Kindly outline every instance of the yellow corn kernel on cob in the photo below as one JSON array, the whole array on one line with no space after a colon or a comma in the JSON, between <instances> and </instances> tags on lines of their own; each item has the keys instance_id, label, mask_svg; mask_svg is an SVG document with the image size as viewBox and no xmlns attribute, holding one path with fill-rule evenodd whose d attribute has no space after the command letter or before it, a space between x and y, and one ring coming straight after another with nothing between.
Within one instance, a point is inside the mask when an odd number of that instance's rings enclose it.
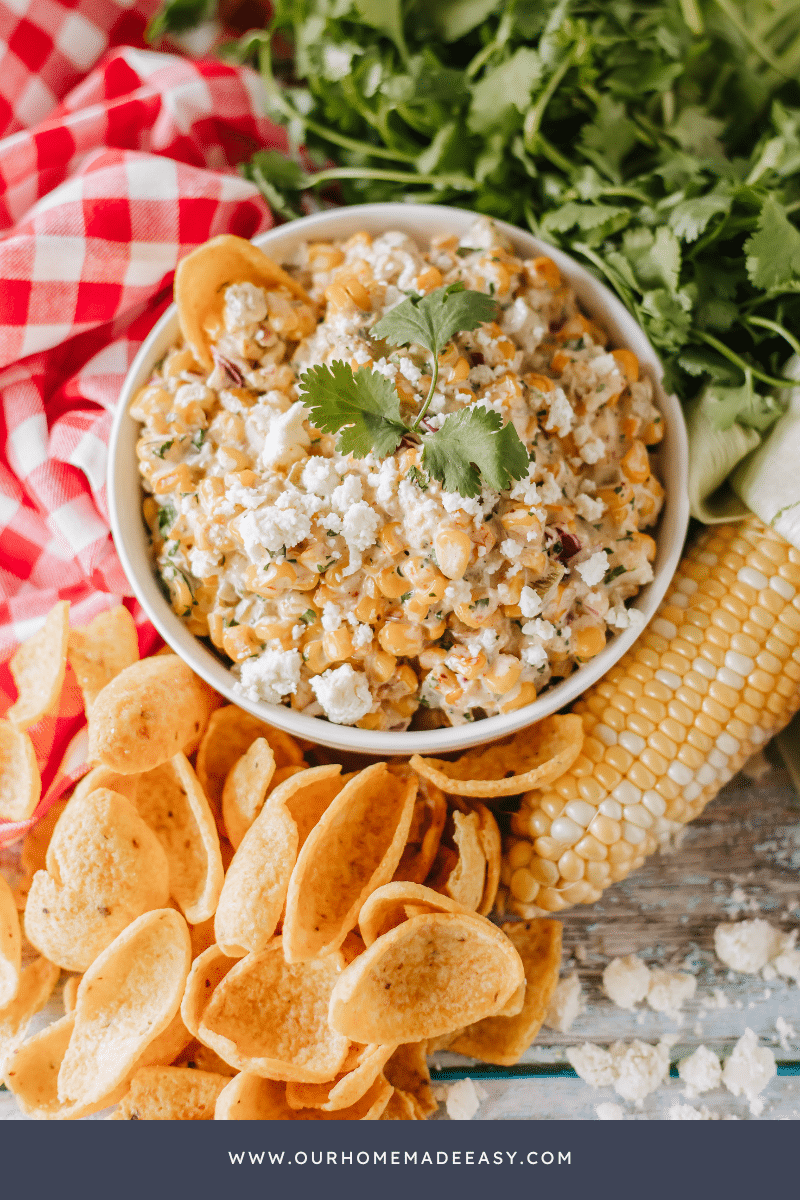
<instances>
[{"instance_id":1,"label":"yellow corn kernel on cob","mask_svg":"<svg viewBox=\"0 0 800 1200\"><path fill-rule=\"evenodd\" d=\"M658 847L659 836L696 817L745 761L789 721L800 707L800 553L752 515L741 523L712 527L703 532L687 552L655 617L623 659L576 703L573 710L582 716L585 734L582 753L570 770L547 789L528 792L512 822L513 834L505 848L503 872L507 907L527 917L597 900L606 886L625 877Z\"/></svg>"}]
</instances>

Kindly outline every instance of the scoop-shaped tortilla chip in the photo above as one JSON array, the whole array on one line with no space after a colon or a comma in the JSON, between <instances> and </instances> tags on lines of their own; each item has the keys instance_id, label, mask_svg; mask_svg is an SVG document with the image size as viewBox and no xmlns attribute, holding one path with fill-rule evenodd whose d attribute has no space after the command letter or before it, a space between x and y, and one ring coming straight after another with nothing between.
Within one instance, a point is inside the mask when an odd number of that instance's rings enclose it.
<instances>
[{"instance_id":1,"label":"scoop-shaped tortilla chip","mask_svg":"<svg viewBox=\"0 0 800 1200\"><path fill-rule=\"evenodd\" d=\"M327 1112L333 1112L350 1107L362 1098L379 1077L384 1066L396 1048L394 1044L384 1045L352 1046L341 1072L329 1083L316 1084L288 1082L286 1089L286 1101L292 1109L318 1108Z\"/></svg>"},{"instance_id":2,"label":"scoop-shaped tortilla chip","mask_svg":"<svg viewBox=\"0 0 800 1200\"><path fill-rule=\"evenodd\" d=\"M366 900L359 913L359 930L366 946L370 946L380 937L408 919L407 909L411 906L418 910L414 915L421 915L425 912L450 912L470 914L471 910L448 896L421 884L398 881L393 881L375 890Z\"/></svg>"},{"instance_id":3,"label":"scoop-shaped tortilla chip","mask_svg":"<svg viewBox=\"0 0 800 1200\"><path fill-rule=\"evenodd\" d=\"M425 1119L438 1109L430 1084L430 1073L427 1060L427 1042L414 1042L399 1045L385 1066L384 1075L393 1086L411 1099L418 1119Z\"/></svg>"},{"instance_id":4,"label":"scoop-shaped tortilla chip","mask_svg":"<svg viewBox=\"0 0 800 1200\"><path fill-rule=\"evenodd\" d=\"M346 785L313 828L299 854L289 884L283 930L284 950L288 962L304 961L337 949L357 922L360 909L371 892L391 879L401 856L410 824L417 785L413 779L400 779L389 773L384 763L377 763L356 774Z\"/></svg>"},{"instance_id":5,"label":"scoop-shaped tortilla chip","mask_svg":"<svg viewBox=\"0 0 800 1200\"><path fill-rule=\"evenodd\" d=\"M41 794L41 781L34 748L29 736L10 721L0 719L0 819L14 822L25 820L33 814Z\"/></svg>"},{"instance_id":6,"label":"scoop-shaped tortilla chip","mask_svg":"<svg viewBox=\"0 0 800 1200\"><path fill-rule=\"evenodd\" d=\"M1 1080L13 1056L23 1041L31 1018L46 1004L60 976L60 969L43 957L38 957L21 971L15 997L0 1009L0 1078Z\"/></svg>"},{"instance_id":7,"label":"scoop-shaped tortilla chip","mask_svg":"<svg viewBox=\"0 0 800 1200\"><path fill-rule=\"evenodd\" d=\"M199 1039L240 1070L274 1079L321 1082L333 1079L344 1063L349 1047L349 1041L328 1026L327 1013L331 994L345 964L339 952L309 962L290 964L285 961L281 939L277 937L263 950L238 961L216 986L204 1011L197 1035Z\"/></svg>"},{"instance_id":8,"label":"scoop-shaped tortilla chip","mask_svg":"<svg viewBox=\"0 0 800 1200\"><path fill-rule=\"evenodd\" d=\"M18 698L6 714L7 719L20 729L26 729L53 710L59 699L65 675L69 626L69 602L61 601L53 607L38 632L22 644L8 663L18 691Z\"/></svg>"},{"instance_id":9,"label":"scoop-shaped tortilla chip","mask_svg":"<svg viewBox=\"0 0 800 1200\"><path fill-rule=\"evenodd\" d=\"M315 1108L299 1110L290 1107L286 1099L286 1084L247 1073L241 1073L231 1080L218 1099L215 1120L378 1120L391 1099L392 1087L380 1076L362 1097L349 1108L330 1111Z\"/></svg>"},{"instance_id":10,"label":"scoop-shaped tortilla chip","mask_svg":"<svg viewBox=\"0 0 800 1200\"><path fill-rule=\"evenodd\" d=\"M536 919L528 922L508 922L501 927L520 954L525 972L525 993L521 1009L516 1016L491 1016L467 1027L450 1045L451 1050L486 1062L501 1065L514 1065L530 1046L542 1025L558 981L561 957L562 924L550 919Z\"/></svg>"},{"instance_id":11,"label":"scoop-shaped tortilla chip","mask_svg":"<svg viewBox=\"0 0 800 1200\"><path fill-rule=\"evenodd\" d=\"M84 975L78 989L74 1017L75 1025L58 1074L58 1096L62 1102L91 1104L123 1084L148 1047L167 1029L178 1012L190 967L190 937L184 917L172 909L163 909L141 915L98 957Z\"/></svg>"},{"instance_id":12,"label":"scoop-shaped tortilla chip","mask_svg":"<svg viewBox=\"0 0 800 1200\"><path fill-rule=\"evenodd\" d=\"M458 861L446 880L443 891L472 911L476 911L481 901L484 892L486 875L486 860L479 835L480 819L477 813L472 812L465 814L457 810L453 814L454 831L453 838L458 850Z\"/></svg>"},{"instance_id":13,"label":"scoop-shaped tortilla chip","mask_svg":"<svg viewBox=\"0 0 800 1200\"><path fill-rule=\"evenodd\" d=\"M524 977L523 965L513 943L486 919L454 912L415 916L381 937L344 970L331 995L329 1018L331 1027L352 1040L362 1042L419 1041L479 1020L505 1005Z\"/></svg>"},{"instance_id":14,"label":"scoop-shaped tortilla chip","mask_svg":"<svg viewBox=\"0 0 800 1200\"><path fill-rule=\"evenodd\" d=\"M58 1075L74 1029L75 1015L69 1014L40 1031L20 1046L6 1072L5 1082L10 1091L15 1095L20 1108L25 1115L35 1119L78 1119L92 1114L118 1101L125 1092L125 1083L118 1085L111 1093L89 1102L64 1102L58 1095Z\"/></svg>"},{"instance_id":15,"label":"scoop-shaped tortilla chip","mask_svg":"<svg viewBox=\"0 0 800 1200\"><path fill-rule=\"evenodd\" d=\"M232 704L218 709L212 714L199 744L196 762L196 772L215 815L221 817L224 785L230 771L257 738L265 738L273 752L276 769L292 765L302 765L303 760L301 748L291 736L271 727L256 717Z\"/></svg>"},{"instance_id":16,"label":"scoop-shaped tortilla chip","mask_svg":"<svg viewBox=\"0 0 800 1200\"><path fill-rule=\"evenodd\" d=\"M222 952L218 946L212 945L196 957L191 966L181 1004L181 1017L188 1030L196 1037L206 1009L211 999L214 990L235 964L235 960Z\"/></svg>"},{"instance_id":17,"label":"scoop-shaped tortilla chip","mask_svg":"<svg viewBox=\"0 0 800 1200\"><path fill-rule=\"evenodd\" d=\"M205 922L214 914L222 888L224 875L218 834L214 817L195 773L184 755L178 754L166 763L139 776L135 805L139 814L159 839L168 860L170 893L190 923L195 924Z\"/></svg>"},{"instance_id":18,"label":"scoop-shaped tortilla chip","mask_svg":"<svg viewBox=\"0 0 800 1200\"><path fill-rule=\"evenodd\" d=\"M21 929L14 895L4 876L0 875L0 1013L13 1000L17 993L20 979L21 965Z\"/></svg>"},{"instance_id":19,"label":"scoop-shaped tortilla chip","mask_svg":"<svg viewBox=\"0 0 800 1200\"><path fill-rule=\"evenodd\" d=\"M135 774L151 770L172 758L177 752L187 752L196 745L217 703L214 691L175 654L166 654L135 662L122 671L97 694L89 713L89 759L124 774Z\"/></svg>"},{"instance_id":20,"label":"scoop-shaped tortilla chip","mask_svg":"<svg viewBox=\"0 0 800 1200\"><path fill-rule=\"evenodd\" d=\"M447 806L444 793L429 780L419 776L419 785L407 841L393 879L422 883L428 875L435 859L447 816ZM411 772L408 764L398 765L391 763L388 770L400 777L407 777Z\"/></svg>"},{"instance_id":21,"label":"scoop-shaped tortilla chip","mask_svg":"<svg viewBox=\"0 0 800 1200\"><path fill-rule=\"evenodd\" d=\"M167 1066L159 1067L139 1068L132 1076L126 1093L112 1116L111 1120L213 1120L216 1103L220 1093L229 1081L229 1077L200 1070Z\"/></svg>"},{"instance_id":22,"label":"scoop-shaped tortilla chip","mask_svg":"<svg viewBox=\"0 0 800 1200\"><path fill-rule=\"evenodd\" d=\"M547 717L535 725L490 746L469 751L454 762L414 755L409 762L413 769L450 794L486 798L519 794L529 789L548 786L566 772L580 754L583 741L583 726L580 716L568 714Z\"/></svg>"},{"instance_id":23,"label":"scoop-shaped tortilla chip","mask_svg":"<svg viewBox=\"0 0 800 1200\"><path fill-rule=\"evenodd\" d=\"M257 738L241 758L232 767L225 781L222 797L222 814L224 827L229 841L237 849L247 831L252 825L262 808L275 771L275 755L265 738Z\"/></svg>"},{"instance_id":24,"label":"scoop-shaped tortilla chip","mask_svg":"<svg viewBox=\"0 0 800 1200\"><path fill-rule=\"evenodd\" d=\"M216 940L225 953L235 957L264 948L273 936L283 910L290 878L300 846L300 824L304 832L312 827L344 787L338 763L301 771L291 776L271 794L256 820L246 834L227 871L215 918Z\"/></svg>"},{"instance_id":25,"label":"scoop-shaped tortilla chip","mask_svg":"<svg viewBox=\"0 0 800 1200\"><path fill-rule=\"evenodd\" d=\"M83 694L87 713L97 695L116 675L139 659L137 631L132 616L124 606L120 605L97 615L87 626L71 629L68 638L68 659Z\"/></svg>"},{"instance_id":26,"label":"scoop-shaped tortilla chip","mask_svg":"<svg viewBox=\"0 0 800 1200\"><path fill-rule=\"evenodd\" d=\"M269 290L284 288L293 297L313 306L311 299L296 280L252 243L234 235L224 234L211 239L183 258L176 269L174 290L182 335L198 361L210 372L214 364L210 349L208 329L214 326L221 327L225 288L232 283L248 282Z\"/></svg>"},{"instance_id":27,"label":"scoop-shaped tortilla chip","mask_svg":"<svg viewBox=\"0 0 800 1200\"><path fill-rule=\"evenodd\" d=\"M165 906L169 897L169 876L167 858L157 838L126 798L103 788L77 801L70 801L59 820L46 852L46 871L37 871L32 882L25 912L25 933L34 946L54 962L68 970L84 972L130 923L147 911Z\"/></svg>"},{"instance_id":28,"label":"scoop-shaped tortilla chip","mask_svg":"<svg viewBox=\"0 0 800 1200\"><path fill-rule=\"evenodd\" d=\"M386 1107L381 1115L380 1120L418 1120L423 1119L419 1114L413 1097L400 1089L394 1088L392 1094Z\"/></svg>"},{"instance_id":29,"label":"scoop-shaped tortilla chip","mask_svg":"<svg viewBox=\"0 0 800 1200\"><path fill-rule=\"evenodd\" d=\"M486 871L483 895L477 909L480 915L488 916L494 904L500 880L502 857L502 841L498 824L490 810L482 804L476 803L473 807L479 818L480 824L478 834L486 862Z\"/></svg>"}]
</instances>

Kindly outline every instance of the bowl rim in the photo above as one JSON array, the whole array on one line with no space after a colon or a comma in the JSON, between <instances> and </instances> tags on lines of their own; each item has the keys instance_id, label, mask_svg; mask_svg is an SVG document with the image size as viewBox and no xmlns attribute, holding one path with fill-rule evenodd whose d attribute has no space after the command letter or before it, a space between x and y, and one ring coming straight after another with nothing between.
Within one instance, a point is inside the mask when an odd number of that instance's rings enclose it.
<instances>
[{"instance_id":1,"label":"bowl rim","mask_svg":"<svg viewBox=\"0 0 800 1200\"><path fill-rule=\"evenodd\" d=\"M640 636L644 626L624 630L609 641L601 653L522 708L473 723L433 730L399 732L364 730L305 715L285 706L252 701L234 692L235 681L228 668L185 627L160 590L151 563L141 508L138 468L132 453L126 460L127 448L135 446L135 422L127 415L131 400L177 335L177 308L173 302L152 327L127 371L114 415L108 450L107 497L112 533L117 553L134 594L164 641L203 678L229 701L292 735L338 750L382 757L460 751L508 736L569 705L608 671ZM656 402L665 416L666 434L657 454L666 495L657 528L654 580L641 589L629 606L640 610L646 624L652 619L677 569L689 521L688 478L688 439L683 411L677 397L664 391L663 367L643 329L614 294L575 259L524 230L492 217L492 224L528 257L538 253L551 257L575 291L582 308L602 318L612 343L633 349L654 385ZM267 250L276 245L277 258L290 254L292 244L313 238L340 239L362 228L376 235L398 228L419 240L448 229L461 236L482 214L451 206L390 202L331 209L275 227L252 238L253 243ZM130 505L130 494L136 495L136 506Z\"/></svg>"}]
</instances>

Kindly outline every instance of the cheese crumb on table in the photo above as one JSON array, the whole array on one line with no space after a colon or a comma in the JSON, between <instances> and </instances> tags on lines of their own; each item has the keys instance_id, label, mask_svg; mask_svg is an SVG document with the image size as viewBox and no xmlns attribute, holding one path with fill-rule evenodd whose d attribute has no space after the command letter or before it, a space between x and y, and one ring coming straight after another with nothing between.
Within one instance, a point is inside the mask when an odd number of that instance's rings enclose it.
<instances>
[{"instance_id":1,"label":"cheese crumb on table","mask_svg":"<svg viewBox=\"0 0 800 1200\"><path fill-rule=\"evenodd\" d=\"M606 994L617 1006L627 1009L633 1009L635 1005L647 996L651 978L651 971L635 954L613 960L603 971L603 988Z\"/></svg>"},{"instance_id":2,"label":"cheese crumb on table","mask_svg":"<svg viewBox=\"0 0 800 1200\"><path fill-rule=\"evenodd\" d=\"M626 1119L624 1111L621 1106L613 1102L605 1102L595 1106L595 1111L599 1120L622 1120Z\"/></svg>"},{"instance_id":3,"label":"cheese crumb on table","mask_svg":"<svg viewBox=\"0 0 800 1200\"><path fill-rule=\"evenodd\" d=\"M451 1120L471 1120L476 1114L482 1101L488 1094L481 1086L468 1077L448 1087L435 1090L438 1098L444 1098L447 1112ZM444 1092L444 1097L439 1097L439 1092Z\"/></svg>"},{"instance_id":4,"label":"cheese crumb on table","mask_svg":"<svg viewBox=\"0 0 800 1200\"><path fill-rule=\"evenodd\" d=\"M723 923L717 926L714 932L714 941L717 957L729 968L742 973L753 974L772 964L780 971L777 960L793 952L796 932L787 935L762 918L731 923Z\"/></svg>"},{"instance_id":5,"label":"cheese crumb on table","mask_svg":"<svg viewBox=\"0 0 800 1200\"><path fill-rule=\"evenodd\" d=\"M593 1087L611 1086L623 1099L639 1103L667 1078L669 1070L669 1043L663 1039L656 1046L635 1039L632 1043L615 1042L606 1050L601 1047L590 1043L568 1048L566 1056L578 1075Z\"/></svg>"},{"instance_id":6,"label":"cheese crumb on table","mask_svg":"<svg viewBox=\"0 0 800 1200\"><path fill-rule=\"evenodd\" d=\"M748 1027L736 1044L722 1071L722 1081L730 1092L737 1096L742 1094L747 1098L752 1116L760 1115L764 1107L764 1102L758 1097L777 1072L774 1055L769 1048L760 1046L758 1036Z\"/></svg>"},{"instance_id":7,"label":"cheese crumb on table","mask_svg":"<svg viewBox=\"0 0 800 1200\"><path fill-rule=\"evenodd\" d=\"M559 981L551 999L549 1008L543 1023L548 1027L563 1033L567 1032L581 1011L583 995L579 978L575 971Z\"/></svg>"},{"instance_id":8,"label":"cheese crumb on table","mask_svg":"<svg viewBox=\"0 0 800 1200\"><path fill-rule=\"evenodd\" d=\"M690 1098L721 1086L722 1070L718 1056L702 1044L690 1055L678 1063L679 1078L686 1084L686 1095Z\"/></svg>"},{"instance_id":9,"label":"cheese crumb on table","mask_svg":"<svg viewBox=\"0 0 800 1200\"><path fill-rule=\"evenodd\" d=\"M650 974L650 981L646 998L649 1005L654 1011L665 1013L674 1020L681 1020L680 1010L685 1000L693 999L696 989L696 980L693 975L680 972L672 972L661 969L653 969Z\"/></svg>"}]
</instances>

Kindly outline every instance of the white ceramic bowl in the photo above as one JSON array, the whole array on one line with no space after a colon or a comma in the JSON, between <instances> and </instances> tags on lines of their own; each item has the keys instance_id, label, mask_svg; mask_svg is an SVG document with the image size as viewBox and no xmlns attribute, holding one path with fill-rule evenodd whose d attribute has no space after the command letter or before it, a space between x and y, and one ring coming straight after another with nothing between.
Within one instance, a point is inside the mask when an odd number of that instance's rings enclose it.
<instances>
[{"instance_id":1,"label":"white ceramic bowl","mask_svg":"<svg viewBox=\"0 0 800 1200\"><path fill-rule=\"evenodd\" d=\"M568 705L609 670L633 642L639 632L631 628L614 637L596 657L522 709L458 727L414 732L382 732L342 726L294 712L291 708L246 700L234 691L234 676L202 642L190 633L162 595L153 570L141 507L141 493L135 447L139 426L127 413L132 399L149 378L155 365L178 337L178 316L173 304L156 324L133 362L121 394L112 431L109 452L108 500L116 549L137 598L166 642L203 678L228 699L287 732L338 749L382 756L455 751L505 736ZM656 400L665 418L666 434L658 453L659 472L667 494L656 534L657 548L653 581L641 590L633 603L647 621L654 615L678 563L688 524L687 437L680 403L660 386L663 369L647 337L618 299L598 280L566 254L503 222L494 222L525 258L547 253L575 291L582 308L608 331L613 345L632 349L655 386ZM476 214L451 207L388 203L336 209L301 219L256 237L254 241L279 263L289 257L296 246L306 240L341 240L362 229L374 235L399 229L424 245L433 235L464 235L476 219Z\"/></svg>"}]
</instances>

